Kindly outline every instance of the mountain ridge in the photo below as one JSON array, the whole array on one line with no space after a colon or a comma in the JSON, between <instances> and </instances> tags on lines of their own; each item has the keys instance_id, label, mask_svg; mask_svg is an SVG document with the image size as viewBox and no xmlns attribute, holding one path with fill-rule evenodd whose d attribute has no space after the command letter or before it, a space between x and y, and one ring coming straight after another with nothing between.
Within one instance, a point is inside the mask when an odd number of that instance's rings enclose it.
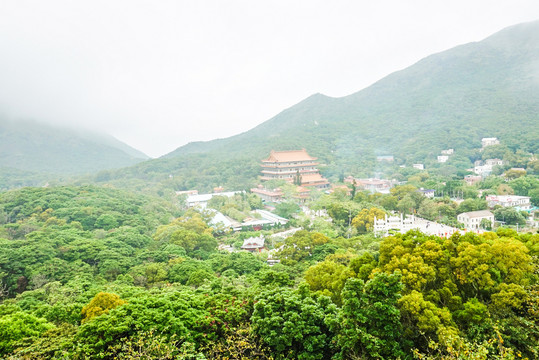
<instances>
[{"instance_id":1,"label":"mountain ridge","mask_svg":"<svg viewBox=\"0 0 539 360\"><path fill-rule=\"evenodd\" d=\"M385 124L391 121L391 115L400 117L417 118L409 124L419 132L426 122L417 120L428 115L430 121L429 126L440 126L442 122L453 120L460 116L466 116L460 107L470 101L469 97L476 91L495 86L495 81L501 77L491 68L502 69L506 60L519 61L513 52L518 51L519 56L539 54L539 20L508 27L480 41L460 45L445 51L427 56L409 67L390 74L364 89L344 97L334 98L321 94L314 94L295 105L285 110L258 126L240 134L228 138L188 144L164 156L168 158L186 153L190 153L189 149L196 148L197 153L209 152L227 147L227 151L235 148L234 141L252 136L268 139L270 134L274 137L280 136L294 126L331 126L335 118L351 117L347 112L353 111L353 116L362 121L363 133L373 134L379 131L381 127L373 127L366 121L371 121L373 117ZM520 69L521 73L514 73L514 83L509 82L506 87L506 91L514 91L516 97L525 92L529 97L530 87L528 83L524 89L518 87L523 85L522 77L524 69ZM421 100L401 96L405 92L413 94L428 87L436 87L438 82L442 84L434 95ZM454 102L451 107L454 113L450 116L439 117L432 109L438 106L437 102L449 100ZM482 126L481 133L487 136L492 132L503 137L502 132ZM351 129L346 126L337 131L338 136L346 137ZM462 94L463 87L461 81L468 79L466 93ZM461 73L461 78L451 78L456 70ZM423 113L414 111L412 107L421 107ZM387 98L391 98L392 105L388 105ZM462 98L455 98L455 94L460 94ZM375 113L383 111L383 117ZM539 75L539 64L535 72ZM538 106L534 101L533 106ZM310 135L306 130L305 135Z\"/></svg>"},{"instance_id":2,"label":"mountain ridge","mask_svg":"<svg viewBox=\"0 0 539 360\"><path fill-rule=\"evenodd\" d=\"M83 174L111 168L118 168L133 165L150 157L109 135L95 132L52 125L32 120L14 120L0 119L0 167L32 172L64 175Z\"/></svg>"}]
</instances>

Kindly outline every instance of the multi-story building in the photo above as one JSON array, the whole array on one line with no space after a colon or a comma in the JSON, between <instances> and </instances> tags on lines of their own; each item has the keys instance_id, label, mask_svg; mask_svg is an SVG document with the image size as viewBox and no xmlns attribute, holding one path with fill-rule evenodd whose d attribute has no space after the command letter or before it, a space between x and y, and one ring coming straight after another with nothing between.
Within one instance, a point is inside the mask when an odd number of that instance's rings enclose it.
<instances>
[{"instance_id":1,"label":"multi-story building","mask_svg":"<svg viewBox=\"0 0 539 360\"><path fill-rule=\"evenodd\" d=\"M490 195L486 196L486 200L489 207L493 207L497 205L504 207L514 207L520 210L528 210L531 208L530 197L526 196L508 195Z\"/></svg>"},{"instance_id":2,"label":"multi-story building","mask_svg":"<svg viewBox=\"0 0 539 360\"><path fill-rule=\"evenodd\" d=\"M329 186L329 181L321 176L317 167L320 163L316 162L317 158L309 156L305 149L300 150L284 151L271 151L270 156L262 161L262 180L282 179L291 182L297 182L297 184L306 187L325 188Z\"/></svg>"},{"instance_id":3,"label":"multi-story building","mask_svg":"<svg viewBox=\"0 0 539 360\"><path fill-rule=\"evenodd\" d=\"M490 228L494 227L494 215L490 211L486 210L482 210L478 211L468 212L462 213L457 215L458 222L462 223L466 229L480 229L482 220L485 219L490 222Z\"/></svg>"},{"instance_id":4,"label":"multi-story building","mask_svg":"<svg viewBox=\"0 0 539 360\"><path fill-rule=\"evenodd\" d=\"M503 166L503 160L499 159L495 158L497 159L489 159L485 160L485 165L496 166Z\"/></svg>"}]
</instances>

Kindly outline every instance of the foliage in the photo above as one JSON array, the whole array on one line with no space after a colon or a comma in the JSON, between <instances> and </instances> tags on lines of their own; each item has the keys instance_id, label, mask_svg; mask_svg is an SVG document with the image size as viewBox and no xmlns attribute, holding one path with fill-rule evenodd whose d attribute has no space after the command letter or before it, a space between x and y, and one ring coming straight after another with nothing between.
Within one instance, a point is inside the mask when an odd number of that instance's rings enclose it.
<instances>
[{"instance_id":1,"label":"foliage","mask_svg":"<svg viewBox=\"0 0 539 360\"><path fill-rule=\"evenodd\" d=\"M106 313L110 310L122 305L126 303L124 300L120 299L118 295L104 292L100 292L93 298L87 306L83 307L82 312L83 317L82 321L83 323L89 321L95 317L99 316Z\"/></svg>"},{"instance_id":2,"label":"foliage","mask_svg":"<svg viewBox=\"0 0 539 360\"><path fill-rule=\"evenodd\" d=\"M330 304L329 299L324 297L316 298L309 295L308 290L302 289L295 291L285 288L277 288L258 295L251 320L254 332L273 350L276 359L327 359L331 357L332 353L330 344L332 339L331 333L325 322L325 318L335 316L336 308Z\"/></svg>"},{"instance_id":3,"label":"foliage","mask_svg":"<svg viewBox=\"0 0 539 360\"><path fill-rule=\"evenodd\" d=\"M404 357L405 353L402 348L401 339L402 330L400 320L400 313L397 304L402 286L399 274L388 275L379 272L376 276L365 284L363 280L351 278L347 281L342 295L343 301L342 310L332 324L337 334L337 344L340 351L337 358L342 359L379 359Z\"/></svg>"},{"instance_id":4,"label":"foliage","mask_svg":"<svg viewBox=\"0 0 539 360\"><path fill-rule=\"evenodd\" d=\"M364 233L372 230L374 225L374 218L383 219L386 214L383 210L373 207L373 208L361 210L358 215L355 216L352 220L352 225L358 229L359 233Z\"/></svg>"}]
</instances>

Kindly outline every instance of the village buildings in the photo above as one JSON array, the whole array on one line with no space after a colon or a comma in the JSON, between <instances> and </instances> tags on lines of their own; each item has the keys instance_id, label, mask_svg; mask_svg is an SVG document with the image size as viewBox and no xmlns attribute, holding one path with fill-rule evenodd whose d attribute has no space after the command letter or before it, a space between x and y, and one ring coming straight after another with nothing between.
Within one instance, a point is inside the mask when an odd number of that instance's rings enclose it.
<instances>
[{"instance_id":1,"label":"village buildings","mask_svg":"<svg viewBox=\"0 0 539 360\"><path fill-rule=\"evenodd\" d=\"M350 176L344 179L345 183L355 184L358 189L368 191L372 193L383 193L388 194L390 189L397 184L397 180L377 179L372 178L364 179L356 179Z\"/></svg>"}]
</instances>

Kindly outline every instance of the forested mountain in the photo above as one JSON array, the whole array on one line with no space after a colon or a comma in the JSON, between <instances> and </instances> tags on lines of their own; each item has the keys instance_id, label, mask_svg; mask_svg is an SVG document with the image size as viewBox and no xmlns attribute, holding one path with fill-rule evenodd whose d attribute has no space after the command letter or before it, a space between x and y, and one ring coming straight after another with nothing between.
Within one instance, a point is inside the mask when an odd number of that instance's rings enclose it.
<instances>
[{"instance_id":1,"label":"forested mountain","mask_svg":"<svg viewBox=\"0 0 539 360\"><path fill-rule=\"evenodd\" d=\"M149 157L108 135L80 131L48 125L32 121L11 121L0 118L0 167L3 174L18 172L34 173L30 177L37 179L46 179L47 177L36 173L61 174L79 174L93 172L105 169L129 166L149 158ZM11 180L7 178L1 179L7 182Z\"/></svg>"},{"instance_id":2,"label":"forested mountain","mask_svg":"<svg viewBox=\"0 0 539 360\"><path fill-rule=\"evenodd\" d=\"M514 147L537 152L539 96L539 21L507 28L480 42L462 45L441 53L432 55L401 71L395 72L366 89L342 98L331 98L317 93L246 133L226 139L202 143L192 143L178 149L166 156L171 157L192 153L205 153L215 151L237 154L254 151L258 154L266 153L273 148L287 148L308 147L315 155L327 160L334 158L341 164L351 163L348 154L351 149L359 157L371 158L376 155L391 154L403 159L422 161L447 147L462 148L480 147L480 137L496 136Z\"/></svg>"},{"instance_id":3,"label":"forested mountain","mask_svg":"<svg viewBox=\"0 0 539 360\"><path fill-rule=\"evenodd\" d=\"M482 41L463 45L428 57L405 69L394 73L365 89L343 98L332 98L317 93L249 131L229 138L188 144L159 159L106 176L107 180L132 178L170 182L170 175L174 175L174 187L185 188L191 187L194 174L198 184L238 186L254 182L258 173L257 163L272 149L280 150L304 148L322 161L325 175L335 177L342 172L368 176L379 170L376 155L394 155L396 164L424 163L430 167L439 167L435 159L442 149L453 148L457 151L446 165L462 169L470 167L482 137L497 137L511 149L534 153L538 151L539 125L539 20L506 28ZM230 170L241 167L241 172Z\"/></svg>"}]
</instances>

